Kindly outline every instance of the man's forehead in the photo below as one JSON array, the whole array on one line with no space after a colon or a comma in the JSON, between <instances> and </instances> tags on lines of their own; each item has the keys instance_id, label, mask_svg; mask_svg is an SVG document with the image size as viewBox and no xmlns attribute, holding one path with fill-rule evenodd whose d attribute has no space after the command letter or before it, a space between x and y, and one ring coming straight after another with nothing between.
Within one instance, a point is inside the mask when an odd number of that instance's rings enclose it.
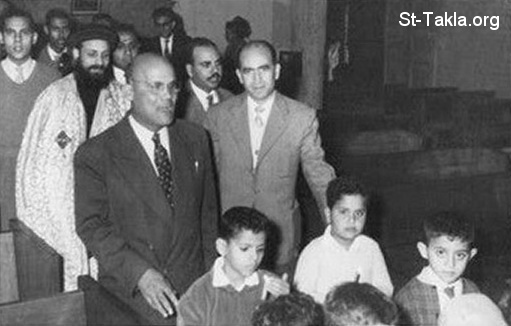
<instances>
[{"instance_id":1,"label":"man's forehead","mask_svg":"<svg viewBox=\"0 0 511 326\"><path fill-rule=\"evenodd\" d=\"M119 35L119 41L123 43L132 43L136 41L134 35L128 32L120 32Z\"/></svg>"},{"instance_id":2,"label":"man's forehead","mask_svg":"<svg viewBox=\"0 0 511 326\"><path fill-rule=\"evenodd\" d=\"M56 18L51 19L50 24L51 27L64 27L69 25L69 20L65 18L59 17L54 17Z\"/></svg>"},{"instance_id":3,"label":"man's forehead","mask_svg":"<svg viewBox=\"0 0 511 326\"><path fill-rule=\"evenodd\" d=\"M204 46L199 46L194 49L193 54L195 60L202 61L211 60L212 55L215 59L220 57L220 55L218 51L214 47Z\"/></svg>"},{"instance_id":4,"label":"man's forehead","mask_svg":"<svg viewBox=\"0 0 511 326\"><path fill-rule=\"evenodd\" d=\"M10 29L17 28L22 29L28 27L29 27L29 20L25 17L14 16L9 18L5 21L5 27L8 28L12 28Z\"/></svg>"},{"instance_id":5,"label":"man's forehead","mask_svg":"<svg viewBox=\"0 0 511 326\"><path fill-rule=\"evenodd\" d=\"M240 66L245 67L249 66L251 67L268 65L272 66L273 64L270 52L266 48L258 47L252 47L242 51L240 55Z\"/></svg>"},{"instance_id":6,"label":"man's forehead","mask_svg":"<svg viewBox=\"0 0 511 326\"><path fill-rule=\"evenodd\" d=\"M108 51L109 49L109 44L107 41L100 39L90 39L92 40L83 41L82 44L82 49L89 50L104 51Z\"/></svg>"}]
</instances>

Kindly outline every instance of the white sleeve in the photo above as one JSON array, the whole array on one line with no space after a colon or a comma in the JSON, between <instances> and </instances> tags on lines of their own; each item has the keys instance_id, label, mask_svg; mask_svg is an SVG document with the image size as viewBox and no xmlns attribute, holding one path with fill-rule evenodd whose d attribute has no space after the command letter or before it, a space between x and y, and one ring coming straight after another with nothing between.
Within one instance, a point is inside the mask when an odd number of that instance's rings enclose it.
<instances>
[{"instance_id":1,"label":"white sleeve","mask_svg":"<svg viewBox=\"0 0 511 326\"><path fill-rule=\"evenodd\" d=\"M316 247L309 245L301 252L297 265L294 278L294 283L297 289L302 292L310 295L317 301L322 303L324 298L322 294L318 291L318 287L320 264L319 265L320 259Z\"/></svg>"},{"instance_id":2,"label":"white sleeve","mask_svg":"<svg viewBox=\"0 0 511 326\"><path fill-rule=\"evenodd\" d=\"M373 285L379 289L388 296L392 298L393 291L393 287L387 268L382 251L376 242L372 250L373 251L372 256L373 266L372 275L373 281Z\"/></svg>"}]
</instances>

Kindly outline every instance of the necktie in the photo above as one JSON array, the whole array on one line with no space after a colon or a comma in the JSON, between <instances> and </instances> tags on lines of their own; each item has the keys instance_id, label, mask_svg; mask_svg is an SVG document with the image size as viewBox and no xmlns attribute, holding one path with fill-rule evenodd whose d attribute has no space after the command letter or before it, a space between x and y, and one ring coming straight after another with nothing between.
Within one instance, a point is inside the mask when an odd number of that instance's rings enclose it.
<instances>
[{"instance_id":1,"label":"necktie","mask_svg":"<svg viewBox=\"0 0 511 326\"><path fill-rule=\"evenodd\" d=\"M159 134L156 132L152 138L155 146L154 154L154 158L158 173L158 180L160 184L171 207L174 205L173 200L173 190L174 186L172 178L172 165L167 152L163 146L160 141Z\"/></svg>"},{"instance_id":2,"label":"necktie","mask_svg":"<svg viewBox=\"0 0 511 326\"><path fill-rule=\"evenodd\" d=\"M444 288L444 291L446 294L450 299L454 298L455 294L454 291L454 287L452 286L450 287L448 287Z\"/></svg>"},{"instance_id":3,"label":"necktie","mask_svg":"<svg viewBox=\"0 0 511 326\"><path fill-rule=\"evenodd\" d=\"M170 56L169 41L169 39L167 38L165 39L163 55L167 58L171 57Z\"/></svg>"},{"instance_id":4,"label":"necktie","mask_svg":"<svg viewBox=\"0 0 511 326\"><path fill-rule=\"evenodd\" d=\"M214 98L213 94L211 94L207 96L208 106L208 108L212 106L213 104L214 106Z\"/></svg>"},{"instance_id":5,"label":"necktie","mask_svg":"<svg viewBox=\"0 0 511 326\"><path fill-rule=\"evenodd\" d=\"M23 83L24 81L24 79L23 70L21 66L16 66L16 78L15 82L19 84Z\"/></svg>"},{"instance_id":6,"label":"necktie","mask_svg":"<svg viewBox=\"0 0 511 326\"><path fill-rule=\"evenodd\" d=\"M255 114L256 112L255 119L255 123L256 127L261 128L264 126L264 122L263 119L262 114L264 110L264 107L260 106L257 106L255 109Z\"/></svg>"}]
</instances>

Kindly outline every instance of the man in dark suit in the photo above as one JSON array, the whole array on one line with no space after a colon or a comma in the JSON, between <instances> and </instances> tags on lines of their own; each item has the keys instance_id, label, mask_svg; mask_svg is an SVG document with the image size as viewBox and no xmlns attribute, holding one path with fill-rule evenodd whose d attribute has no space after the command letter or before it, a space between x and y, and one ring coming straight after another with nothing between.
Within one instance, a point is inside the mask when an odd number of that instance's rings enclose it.
<instances>
[{"instance_id":1,"label":"man in dark suit","mask_svg":"<svg viewBox=\"0 0 511 326\"><path fill-rule=\"evenodd\" d=\"M275 271L280 272L291 272L299 249L301 225L300 211L295 195L295 187L300 164L306 179L321 209L326 207L325 193L328 184L335 176L333 168L324 161L324 153L318 131L318 123L315 110L280 94L275 89L275 83L280 73L280 67L276 59L276 52L272 45L265 41L251 41L242 47L239 54L239 66L237 74L245 89L245 93L232 97L209 110L206 125L210 132L215 151L222 208L223 212L233 206L243 206L254 207L268 216L278 227L281 237L280 247L270 247L269 256L276 255Z\"/></svg>"},{"instance_id":2,"label":"man in dark suit","mask_svg":"<svg viewBox=\"0 0 511 326\"><path fill-rule=\"evenodd\" d=\"M76 153L75 164L76 231L90 252L97 258L99 267L99 282L122 300L130 305L139 315L141 324L160 325L175 324L175 307L178 295L183 294L192 282L206 271L216 257L214 244L217 228L217 205L210 150L206 133L201 127L181 120L174 120L174 105L178 90L174 70L164 58L151 54L143 54L136 58L133 67L133 105L129 115L112 128L84 143Z\"/></svg>"},{"instance_id":3,"label":"man in dark suit","mask_svg":"<svg viewBox=\"0 0 511 326\"><path fill-rule=\"evenodd\" d=\"M181 16L168 7L161 7L155 9L152 14L153 23L158 33L157 36L147 39L142 46L141 52L150 52L162 55L168 59L173 64L179 80L181 81L185 78L184 59L187 44L189 43L190 39L185 32Z\"/></svg>"},{"instance_id":4,"label":"man in dark suit","mask_svg":"<svg viewBox=\"0 0 511 326\"><path fill-rule=\"evenodd\" d=\"M233 95L227 90L219 87L222 75L221 57L216 44L207 38L195 38L189 43L187 54L186 69L189 79L179 96L177 104L178 112L178 116L183 117L187 120L203 125L209 107L227 99Z\"/></svg>"}]
</instances>

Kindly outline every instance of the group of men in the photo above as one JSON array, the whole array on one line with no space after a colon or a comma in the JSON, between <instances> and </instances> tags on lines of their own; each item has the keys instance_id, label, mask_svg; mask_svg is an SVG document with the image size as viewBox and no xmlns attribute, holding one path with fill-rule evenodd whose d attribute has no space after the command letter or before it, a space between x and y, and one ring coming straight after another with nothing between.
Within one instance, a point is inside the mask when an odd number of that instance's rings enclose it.
<instances>
[{"instance_id":1,"label":"group of men","mask_svg":"<svg viewBox=\"0 0 511 326\"><path fill-rule=\"evenodd\" d=\"M12 209L7 215L17 217L65 257L65 290L75 289L77 275L92 273L88 252L97 260L98 281L139 313L141 322L151 324L173 324L175 315L166 319L158 311L171 311L181 293L211 266L214 259L218 214L234 206L254 207L268 216L280 232L281 240L275 250L277 272L288 272L296 260L300 236L300 213L295 194L296 179L300 165L320 208L325 208L325 192L328 182L335 177L333 168L324 161L315 110L280 94L274 89L281 70L275 50L267 41L250 41L241 49L236 73L246 92L236 96L218 87L222 76L221 56L217 46L207 38L187 39L179 16L167 8L159 8L152 15L160 34L145 53L139 54L135 33L125 28L117 33L106 27L97 25L85 26L71 33L63 50L60 41L69 29L60 16L46 21L46 29L50 39L47 56L53 59L55 53L66 53L72 56L71 72L61 78L49 66L30 58L30 50L37 37L31 16L20 10L10 10L2 21L2 37L7 53L0 70L0 117L2 216L11 199L6 193L13 193L13 176L16 175L16 212ZM17 108L16 128L4 129L5 116L11 118L13 107ZM28 86L40 69L45 76L29 94ZM14 81L18 65L25 69L26 80ZM4 145L4 133L16 140ZM181 73L188 80L182 86ZM16 87L25 89L14 94ZM116 63L112 69L111 56Z\"/></svg>"}]
</instances>

